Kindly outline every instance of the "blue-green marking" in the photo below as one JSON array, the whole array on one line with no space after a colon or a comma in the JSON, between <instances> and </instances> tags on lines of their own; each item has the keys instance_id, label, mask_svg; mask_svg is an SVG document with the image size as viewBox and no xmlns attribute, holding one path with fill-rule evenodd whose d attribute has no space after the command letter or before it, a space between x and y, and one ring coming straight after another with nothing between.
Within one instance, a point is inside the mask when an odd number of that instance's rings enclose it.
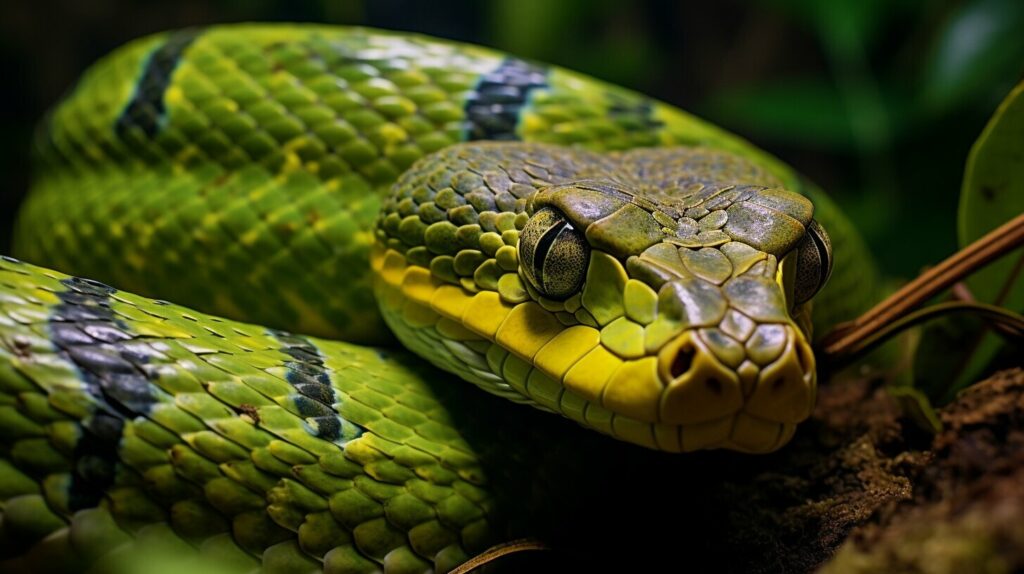
<instances>
[{"instance_id":1,"label":"blue-green marking","mask_svg":"<svg viewBox=\"0 0 1024 574\"><path fill-rule=\"evenodd\" d=\"M548 87L548 70L544 67L519 59L510 57L505 59L498 68L482 76L475 89L467 98L465 105L465 111L467 119L466 140L519 140L517 129L522 111L527 105L531 90Z\"/></svg>"},{"instance_id":2,"label":"blue-green marking","mask_svg":"<svg viewBox=\"0 0 1024 574\"><path fill-rule=\"evenodd\" d=\"M366 429L341 417L334 407L338 399L331 382L330 374L325 366L323 357L315 345L306 338L272 329L269 333L282 344L280 351L290 356L293 360L286 362L287 371L286 380L293 385L298 392L292 399L301 416L306 419L307 429L313 435L332 442L343 444L360 436Z\"/></svg>"},{"instance_id":3,"label":"blue-green marking","mask_svg":"<svg viewBox=\"0 0 1024 574\"><path fill-rule=\"evenodd\" d=\"M131 344L132 337L127 326L116 318L110 307L110 297L116 290L100 282L73 277L60 281L67 289L57 294L61 302L53 308L49 321L50 337L58 352L77 368L86 391L94 400L95 410L81 422L83 433L74 449L72 479L68 494L70 510L94 507L115 478L115 467L125 419L148 413L155 399L143 367L149 360L148 347Z\"/></svg>"},{"instance_id":4,"label":"blue-green marking","mask_svg":"<svg viewBox=\"0 0 1024 574\"><path fill-rule=\"evenodd\" d=\"M139 130L147 137L152 137L158 132L165 120L166 110L164 96L176 68L183 54L199 34L199 30L182 30L170 34L164 43L150 54L132 97L116 121L115 129L120 138L126 138L135 130Z\"/></svg>"}]
</instances>

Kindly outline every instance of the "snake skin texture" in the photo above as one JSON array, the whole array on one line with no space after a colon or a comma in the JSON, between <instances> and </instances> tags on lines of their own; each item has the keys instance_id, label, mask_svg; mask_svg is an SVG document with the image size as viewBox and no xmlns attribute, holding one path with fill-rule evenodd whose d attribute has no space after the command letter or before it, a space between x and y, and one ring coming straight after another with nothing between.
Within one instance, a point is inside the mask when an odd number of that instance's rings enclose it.
<instances>
[{"instance_id":1,"label":"snake skin texture","mask_svg":"<svg viewBox=\"0 0 1024 574\"><path fill-rule=\"evenodd\" d=\"M75 546L74 520L114 532L109 547L128 538L103 513L114 516L122 527L165 523L184 540L212 545L211 553L227 553L251 568L260 566L253 556L286 555L291 566L341 572L446 570L502 539L502 519L480 466L481 452L497 447L482 418L489 412L496 423L494 400L479 393L462 393L457 385L426 382L437 376L396 352L298 336L207 316L180 307L120 292L104 285L5 259L0 261L0 431L3 437L0 484L3 507L0 540L5 552L30 550L43 557L60 546ZM102 548L91 548L86 555L102 555ZM505 442L510 464L517 458Z\"/></svg>"},{"instance_id":2,"label":"snake skin texture","mask_svg":"<svg viewBox=\"0 0 1024 574\"><path fill-rule=\"evenodd\" d=\"M157 540L166 552L215 560L230 572L446 572L492 544L544 529L540 511L561 503L602 514L593 502L663 505L672 480L664 455L615 441L553 416L480 393L460 377L502 397L560 413L584 426L653 449L676 451L715 447L764 452L783 445L814 401L808 305L782 307L784 260L816 220L831 236L835 273L812 303L818 326L849 318L872 300L877 280L857 233L830 200L786 166L744 141L668 105L579 74L473 46L367 29L293 25L235 25L164 33L133 42L94 65L46 119L36 136L36 180L16 222L13 259L0 259L0 571L104 572L133 546ZM519 242L542 209L557 209L593 243L580 292L563 300L543 297L521 272ZM686 380L686 391L656 396L655 383ZM639 456L654 456L649 472L623 478ZM772 209L779 218L753 217L758 206ZM589 194L600 210L574 199Z\"/></svg>"},{"instance_id":3,"label":"snake skin texture","mask_svg":"<svg viewBox=\"0 0 1024 574\"><path fill-rule=\"evenodd\" d=\"M216 574L261 572L269 574L445 571L493 544L528 535L584 548L623 544L624 568L643 568L661 555L639 552L677 546L675 529L649 528L665 517L686 517L694 504L686 493L702 489L700 480L718 480L706 472L708 459L668 456L603 437L566 420L496 398L440 374L406 351L357 346L226 320L0 256L0 572L92 573L153 572L152 560L166 560L178 568L160 571Z\"/></svg>"}]
</instances>

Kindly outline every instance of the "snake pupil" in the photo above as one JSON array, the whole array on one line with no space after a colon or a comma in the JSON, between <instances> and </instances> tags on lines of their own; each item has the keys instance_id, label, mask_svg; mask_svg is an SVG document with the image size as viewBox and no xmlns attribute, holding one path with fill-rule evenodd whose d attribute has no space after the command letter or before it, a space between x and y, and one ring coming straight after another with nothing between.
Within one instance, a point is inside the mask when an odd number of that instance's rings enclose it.
<instances>
[{"instance_id":1,"label":"snake pupil","mask_svg":"<svg viewBox=\"0 0 1024 574\"><path fill-rule=\"evenodd\" d=\"M567 225L571 230L572 226L567 221L563 219L549 228L540 238L535 249L535 254L533 262L534 270L534 277L540 279L542 283L544 277L543 268L549 252L556 239Z\"/></svg>"},{"instance_id":2,"label":"snake pupil","mask_svg":"<svg viewBox=\"0 0 1024 574\"><path fill-rule=\"evenodd\" d=\"M549 208L542 208L535 213L521 232L519 240L519 250L523 273L536 290L547 298L561 300L567 298L577 291L586 276L590 248L583 234L559 211Z\"/></svg>"}]
</instances>

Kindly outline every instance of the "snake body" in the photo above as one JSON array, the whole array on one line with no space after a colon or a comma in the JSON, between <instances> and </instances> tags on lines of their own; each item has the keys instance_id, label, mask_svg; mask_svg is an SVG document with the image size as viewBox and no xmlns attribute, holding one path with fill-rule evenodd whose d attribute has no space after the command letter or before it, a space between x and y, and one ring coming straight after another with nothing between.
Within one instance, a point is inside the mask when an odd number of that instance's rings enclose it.
<instances>
[{"instance_id":1,"label":"snake body","mask_svg":"<svg viewBox=\"0 0 1024 574\"><path fill-rule=\"evenodd\" d=\"M860 241L833 204L784 165L735 137L663 104L580 75L479 48L404 34L313 26L241 25L160 34L131 43L95 65L48 118L37 140L38 181L21 211L15 237L16 255L55 272L10 259L0 262L0 491L5 549L31 547L26 557L89 552L83 530L109 531L107 548L152 529L265 570L446 571L508 533L507 504L483 469L498 451L512 464L530 464L531 450L574 432L481 395L405 354L360 345L389 341L389 328L409 350L491 393L557 413L615 438L668 452L720 447L764 453L784 444L813 405L815 370L809 343L809 302L834 265L831 283L814 297L814 322L829 323L853 315L872 297L874 276ZM521 416L530 430L510 439L505 431ZM142 296L170 298L198 312Z\"/></svg>"}]
</instances>

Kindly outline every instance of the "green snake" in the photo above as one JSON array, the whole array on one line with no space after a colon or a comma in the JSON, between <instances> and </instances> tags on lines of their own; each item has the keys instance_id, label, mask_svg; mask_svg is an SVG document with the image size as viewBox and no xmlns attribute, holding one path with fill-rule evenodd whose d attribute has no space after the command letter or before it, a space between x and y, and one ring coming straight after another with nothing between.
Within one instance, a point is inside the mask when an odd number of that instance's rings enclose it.
<instances>
[{"instance_id":1,"label":"green snake","mask_svg":"<svg viewBox=\"0 0 1024 574\"><path fill-rule=\"evenodd\" d=\"M787 167L749 144L676 109L585 76L473 46L365 29L288 25L236 25L161 34L135 41L96 64L45 121L37 136L37 177L14 230L15 258L0 260L0 552L14 561L98 554L82 531L104 532L108 548L159 528L190 545L266 571L447 571L511 533L507 504L483 460L537 456L526 437L543 429L552 444L577 433L551 416L491 399L457 379L627 442L670 453L715 448L767 453L785 444L813 406L816 382L810 318L820 327L850 317L872 300L876 278L861 241L833 203ZM388 344L398 342L445 373ZM514 425L530 426L511 439L503 434Z\"/></svg>"}]
</instances>

